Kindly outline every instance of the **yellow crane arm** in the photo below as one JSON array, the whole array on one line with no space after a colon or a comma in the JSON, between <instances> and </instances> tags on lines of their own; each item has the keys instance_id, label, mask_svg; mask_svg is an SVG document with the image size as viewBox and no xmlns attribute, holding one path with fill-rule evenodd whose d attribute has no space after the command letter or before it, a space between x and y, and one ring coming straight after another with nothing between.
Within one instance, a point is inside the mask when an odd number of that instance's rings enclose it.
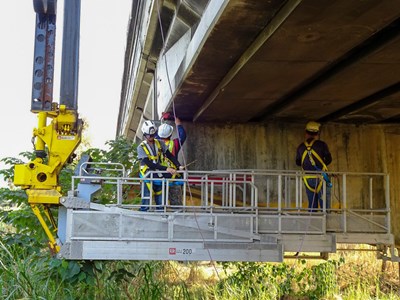
<instances>
[{"instance_id":1,"label":"yellow crane arm","mask_svg":"<svg viewBox=\"0 0 400 300\"><path fill-rule=\"evenodd\" d=\"M34 62L32 90L31 111L38 114L38 126L33 131L33 135L36 158L25 164L16 165L14 172L14 184L26 190L28 201L48 237L51 250L56 253L60 248L55 238L56 224L51 214L50 207L59 205L61 188L58 181L59 174L64 166L70 159L81 141L82 125L82 120L78 118L77 107L79 44L80 12L80 0L64 0L64 18L62 62L61 75L60 104L53 102L53 85L57 0L33 0L33 4L36 15Z\"/></svg>"}]
</instances>

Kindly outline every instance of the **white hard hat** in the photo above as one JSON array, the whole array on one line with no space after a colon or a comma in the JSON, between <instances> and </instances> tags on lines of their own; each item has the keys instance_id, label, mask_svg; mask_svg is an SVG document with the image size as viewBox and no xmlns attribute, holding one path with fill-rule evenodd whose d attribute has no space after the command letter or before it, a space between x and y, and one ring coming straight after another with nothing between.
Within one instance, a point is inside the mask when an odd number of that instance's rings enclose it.
<instances>
[{"instance_id":1,"label":"white hard hat","mask_svg":"<svg viewBox=\"0 0 400 300\"><path fill-rule=\"evenodd\" d=\"M142 128L141 129L143 134L146 135L152 135L156 133L157 128L153 121L146 121L142 124Z\"/></svg>"},{"instance_id":2,"label":"white hard hat","mask_svg":"<svg viewBox=\"0 0 400 300\"><path fill-rule=\"evenodd\" d=\"M173 131L173 126L165 123L161 125L158 130L158 136L161 138L167 138L171 136Z\"/></svg>"}]
</instances>

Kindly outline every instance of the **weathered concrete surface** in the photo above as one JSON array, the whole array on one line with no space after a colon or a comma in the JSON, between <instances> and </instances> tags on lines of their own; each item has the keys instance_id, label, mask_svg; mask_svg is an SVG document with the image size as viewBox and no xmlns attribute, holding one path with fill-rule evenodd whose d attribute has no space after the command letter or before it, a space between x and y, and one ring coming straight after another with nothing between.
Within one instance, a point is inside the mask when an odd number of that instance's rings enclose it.
<instances>
[{"instance_id":1,"label":"weathered concrete surface","mask_svg":"<svg viewBox=\"0 0 400 300\"><path fill-rule=\"evenodd\" d=\"M262 169L285 170L298 170L295 161L296 148L304 139L304 124L282 123L263 123L222 125L218 124L198 124L186 123L185 127L187 131L188 137L182 153L186 162L197 161L189 168L197 170L234 169ZM395 235L397 244L400 244L400 205L400 190L399 186L400 176L400 127L389 125L377 125L361 126L337 124L323 126L320 137L328 144L333 157L333 162L329 167L330 171L339 172L357 172L390 173L390 192L392 229ZM356 200L369 193L360 182L349 178L347 187L349 204L353 207L362 207ZM384 207L384 196L374 199L374 207ZM183 156L179 159L183 162ZM374 194L380 191L374 190Z\"/></svg>"},{"instance_id":2,"label":"weathered concrete surface","mask_svg":"<svg viewBox=\"0 0 400 300\"><path fill-rule=\"evenodd\" d=\"M182 120L200 122L262 122L274 119L280 122L302 122L311 119L327 122L337 122L357 124L400 123L400 81L400 1L364 0L272 0L268 1L252 0L222 0L158 1L133 1L126 56L117 133L132 138L141 138L140 125L146 119L159 119L163 111L176 112Z\"/></svg>"},{"instance_id":3,"label":"weathered concrete surface","mask_svg":"<svg viewBox=\"0 0 400 300\"><path fill-rule=\"evenodd\" d=\"M392 224L399 246L400 236L399 205L400 191L397 185L400 179L399 130L392 124L400 122L400 55L400 2L375 0L273 0L269 1L251 0L220 0L160 1L159 6L150 1L133 1L132 12L138 13L130 24L117 134L133 138L141 138L140 127L143 120L158 119L162 111L174 112L183 120L196 123L187 123L188 141L184 147L186 162L197 160L192 166L200 170L225 169L298 169L294 162L295 150L303 138L304 121L311 119L330 124L323 129L322 137L330 146L334 159L330 170L346 172L385 172L391 175L391 190ZM368 193L364 183L348 179L349 200L357 207L357 198L366 197ZM373 200L373 206L384 203L381 197ZM134 9L139 3L143 4L141 9Z\"/></svg>"},{"instance_id":4,"label":"weathered concrete surface","mask_svg":"<svg viewBox=\"0 0 400 300\"><path fill-rule=\"evenodd\" d=\"M356 123L372 122L377 123L399 117L397 98L391 96L399 92L400 86L398 79L400 70L398 56L400 44L399 30L400 24L400 1L383 1L379 0L355 1L340 0L336 1L314 0L301 1L298 5L293 1L262 1L237 0L229 2L202 46L198 51L195 61L186 64L187 68L180 68L176 74L170 72L170 78L175 80L174 103L175 109L182 119L200 122L235 122L264 121L272 118L282 121L302 121L310 119ZM265 35L263 42L257 39ZM376 93L382 94L375 98Z\"/></svg>"}]
</instances>

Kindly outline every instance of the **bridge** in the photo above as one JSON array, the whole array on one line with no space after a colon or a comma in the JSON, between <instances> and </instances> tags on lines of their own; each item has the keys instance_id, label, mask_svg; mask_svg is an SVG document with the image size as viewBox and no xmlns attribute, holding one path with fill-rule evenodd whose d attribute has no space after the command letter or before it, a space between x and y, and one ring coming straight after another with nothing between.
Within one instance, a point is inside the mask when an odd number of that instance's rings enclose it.
<instances>
[{"instance_id":1,"label":"bridge","mask_svg":"<svg viewBox=\"0 0 400 300\"><path fill-rule=\"evenodd\" d=\"M182 119L193 122L263 122L271 120L292 122L312 120L358 124L398 123L400 115L399 91L400 15L400 3L396 1L369 0L365 1L276 0L272 1L242 0L187 0L183 1L137 1L133 4L125 62L125 70L118 128L118 132L133 137L143 117L150 119L158 119L163 111L171 111L173 106Z\"/></svg>"},{"instance_id":2,"label":"bridge","mask_svg":"<svg viewBox=\"0 0 400 300\"><path fill-rule=\"evenodd\" d=\"M400 210L397 204L400 200L400 131L398 127L400 112L399 60L400 56L400 2L373 0L360 1L292 0L283 1L233 0L204 0L154 1L134 1L129 25L117 133L135 141L143 139L139 128L144 120L160 120L164 111L181 118L188 133L188 138L180 157L181 162L197 161L190 167L193 171L216 170L244 170L248 172L258 170L297 170L294 160L296 146L303 141L305 123L310 119L323 123L321 138L328 143L334 159L329 170L341 174L385 174L388 184L383 190L387 198L371 199L372 206L364 201L370 192L369 187L351 182L346 185L350 207L365 209L379 207L387 210L387 233L393 235L393 245L398 245L400 240ZM346 218L340 219L339 227L343 228ZM274 205L278 207L281 200L274 198Z\"/></svg>"}]
</instances>

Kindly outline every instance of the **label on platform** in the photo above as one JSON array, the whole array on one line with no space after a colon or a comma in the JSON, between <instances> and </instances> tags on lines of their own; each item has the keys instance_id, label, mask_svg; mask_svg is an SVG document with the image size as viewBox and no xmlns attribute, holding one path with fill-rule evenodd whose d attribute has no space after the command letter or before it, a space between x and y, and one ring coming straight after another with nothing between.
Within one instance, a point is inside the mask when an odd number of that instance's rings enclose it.
<instances>
[{"instance_id":1,"label":"label on platform","mask_svg":"<svg viewBox=\"0 0 400 300\"><path fill-rule=\"evenodd\" d=\"M173 248L169 248L169 255L190 255L195 253L195 249L193 248L177 248L171 247Z\"/></svg>"},{"instance_id":2,"label":"label on platform","mask_svg":"<svg viewBox=\"0 0 400 300\"><path fill-rule=\"evenodd\" d=\"M58 138L58 140L75 140L75 136L65 136L59 135Z\"/></svg>"}]
</instances>

